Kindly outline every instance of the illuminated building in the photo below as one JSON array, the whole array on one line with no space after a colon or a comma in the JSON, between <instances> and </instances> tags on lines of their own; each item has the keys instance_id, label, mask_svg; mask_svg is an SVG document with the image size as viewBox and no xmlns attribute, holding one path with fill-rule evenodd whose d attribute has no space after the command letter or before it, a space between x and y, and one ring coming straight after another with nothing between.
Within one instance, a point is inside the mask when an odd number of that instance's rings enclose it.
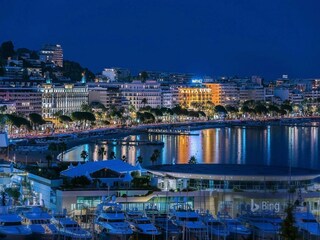
<instances>
[{"instance_id":1,"label":"illuminated building","mask_svg":"<svg viewBox=\"0 0 320 240\"><path fill-rule=\"evenodd\" d=\"M119 86L107 85L95 85L91 84L90 86L89 84L89 104L93 102L98 102L102 104L107 108L113 107L120 108L122 105L122 97Z\"/></svg>"},{"instance_id":2,"label":"illuminated building","mask_svg":"<svg viewBox=\"0 0 320 240\"><path fill-rule=\"evenodd\" d=\"M312 101L315 102L318 100L316 99L320 99L320 90L313 90L311 91L305 92L303 93L304 99L307 99Z\"/></svg>"},{"instance_id":3,"label":"illuminated building","mask_svg":"<svg viewBox=\"0 0 320 240\"><path fill-rule=\"evenodd\" d=\"M178 90L179 91L178 94L179 104L188 108L190 108L193 102L194 103L206 104L207 102L212 100L212 91L210 88L192 87L179 87Z\"/></svg>"},{"instance_id":4,"label":"illuminated building","mask_svg":"<svg viewBox=\"0 0 320 240\"><path fill-rule=\"evenodd\" d=\"M84 104L88 104L88 90L87 86L81 85L67 84L61 85L47 84L43 84L41 88L42 96L42 114L44 118L50 118L54 117L54 114L61 111L63 115L67 115L73 112L77 111L81 111L81 106Z\"/></svg>"},{"instance_id":5,"label":"illuminated building","mask_svg":"<svg viewBox=\"0 0 320 240\"><path fill-rule=\"evenodd\" d=\"M62 45L55 44L57 45L47 44L43 46L39 53L40 61L43 62L48 63L52 63L57 66L62 67L63 67L63 50L61 46Z\"/></svg>"},{"instance_id":6,"label":"illuminated building","mask_svg":"<svg viewBox=\"0 0 320 240\"><path fill-rule=\"evenodd\" d=\"M205 83L204 85L208 88L210 88L212 92L212 96L211 100L213 104L218 105L237 105L239 101L239 91L237 87L236 83L228 82L223 82L219 83Z\"/></svg>"},{"instance_id":7,"label":"illuminated building","mask_svg":"<svg viewBox=\"0 0 320 240\"><path fill-rule=\"evenodd\" d=\"M14 79L21 80L23 77L23 70L24 72L23 65L23 61L21 60L12 60L10 57L7 61L7 65L4 68L4 76L10 79Z\"/></svg>"},{"instance_id":8,"label":"illuminated building","mask_svg":"<svg viewBox=\"0 0 320 240\"><path fill-rule=\"evenodd\" d=\"M27 87L1 87L0 90L0 99L6 101L11 101L15 103L15 112L24 116L28 116L31 113L36 113L41 114L41 92L39 92L37 88Z\"/></svg>"},{"instance_id":9,"label":"illuminated building","mask_svg":"<svg viewBox=\"0 0 320 240\"><path fill-rule=\"evenodd\" d=\"M161 105L162 107L171 108L175 107L179 102L178 99L178 88L175 86L171 86L168 84L164 85L161 85L162 93L162 103Z\"/></svg>"},{"instance_id":10,"label":"illuminated building","mask_svg":"<svg viewBox=\"0 0 320 240\"><path fill-rule=\"evenodd\" d=\"M239 89L239 100L240 102L244 102L248 100L263 101L265 101L265 88L261 86L255 86L253 87L243 87Z\"/></svg>"},{"instance_id":11,"label":"illuminated building","mask_svg":"<svg viewBox=\"0 0 320 240\"><path fill-rule=\"evenodd\" d=\"M126 83L122 84L120 89L124 98L124 100L129 102L129 105L133 105L137 110L143 107L148 106L152 107L153 108L161 107L161 91L160 84L155 81L152 80L148 80L144 83L140 81L134 81L131 83Z\"/></svg>"}]
</instances>

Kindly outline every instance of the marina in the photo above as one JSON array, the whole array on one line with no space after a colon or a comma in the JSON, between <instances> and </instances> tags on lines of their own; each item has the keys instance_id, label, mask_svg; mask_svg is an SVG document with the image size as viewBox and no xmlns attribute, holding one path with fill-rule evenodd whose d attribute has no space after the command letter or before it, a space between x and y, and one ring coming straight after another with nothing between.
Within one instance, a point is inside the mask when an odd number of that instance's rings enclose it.
<instances>
[{"instance_id":1,"label":"marina","mask_svg":"<svg viewBox=\"0 0 320 240\"><path fill-rule=\"evenodd\" d=\"M4 234L12 224L31 231L18 230L24 235L21 239L27 239L28 235L43 239L168 239L176 240L213 239L278 239L282 223L286 217L285 209L290 199L297 204L295 213L300 239L317 239L319 232L319 210L317 205L320 187L315 179L320 176L320 171L307 169L292 168L289 183L288 168L278 167L241 166L200 164L195 172L190 164L174 165L156 165L143 169L140 165L133 166L120 160L108 160L75 164L70 164L68 168L60 173L66 180L84 176L91 180L89 185L75 185L68 189L59 178L49 180L34 174L26 175L11 165L2 165L11 176L23 177L13 183L11 181L1 186L6 189L10 186L20 191L26 198L25 203L18 199L15 205L12 205L13 199L9 194L2 194L2 209L0 219L13 219L14 223L3 223L0 229ZM135 178L151 178L152 191L148 190L148 186L138 189L129 183ZM31 196L24 187L29 181L31 189ZM295 187L295 193L289 193L290 186ZM128 173L134 177L129 178Z\"/></svg>"}]
</instances>

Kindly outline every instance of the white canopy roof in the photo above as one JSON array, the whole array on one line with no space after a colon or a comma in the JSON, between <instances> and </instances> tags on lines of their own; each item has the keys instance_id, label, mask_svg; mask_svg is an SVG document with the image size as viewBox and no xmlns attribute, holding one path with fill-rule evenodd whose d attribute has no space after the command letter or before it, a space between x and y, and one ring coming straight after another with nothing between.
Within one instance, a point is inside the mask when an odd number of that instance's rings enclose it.
<instances>
[{"instance_id":1,"label":"white canopy roof","mask_svg":"<svg viewBox=\"0 0 320 240\"><path fill-rule=\"evenodd\" d=\"M105 161L101 161L87 162L83 164L75 166L76 167L66 169L60 173L63 176L71 177L84 176L98 171L106 168L119 173L125 173L139 170L138 168L127 163L121 160L103 160Z\"/></svg>"}]
</instances>

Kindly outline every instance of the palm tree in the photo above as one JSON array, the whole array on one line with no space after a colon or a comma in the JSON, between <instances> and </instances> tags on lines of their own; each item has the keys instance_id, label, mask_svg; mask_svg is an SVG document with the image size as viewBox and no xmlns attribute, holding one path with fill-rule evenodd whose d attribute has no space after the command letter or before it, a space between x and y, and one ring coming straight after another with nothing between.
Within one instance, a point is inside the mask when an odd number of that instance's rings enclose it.
<instances>
[{"instance_id":1,"label":"palm tree","mask_svg":"<svg viewBox=\"0 0 320 240\"><path fill-rule=\"evenodd\" d=\"M195 156L191 156L188 163L191 164L197 164L197 160Z\"/></svg>"},{"instance_id":2,"label":"palm tree","mask_svg":"<svg viewBox=\"0 0 320 240\"><path fill-rule=\"evenodd\" d=\"M102 157L102 160L105 154L106 156L106 151L104 147L101 147L98 151L98 155Z\"/></svg>"},{"instance_id":3,"label":"palm tree","mask_svg":"<svg viewBox=\"0 0 320 240\"><path fill-rule=\"evenodd\" d=\"M67 144L64 142L62 142L57 145L59 146L57 146L59 151L61 151L61 161L63 161L65 151L67 150Z\"/></svg>"},{"instance_id":4,"label":"palm tree","mask_svg":"<svg viewBox=\"0 0 320 240\"><path fill-rule=\"evenodd\" d=\"M55 159L54 158L54 154L55 156L54 152L55 154L58 150L58 146L57 143L53 143L55 142L51 143L50 143L48 147L48 151L50 151L51 155L51 160Z\"/></svg>"},{"instance_id":5,"label":"palm tree","mask_svg":"<svg viewBox=\"0 0 320 240\"><path fill-rule=\"evenodd\" d=\"M138 161L141 165L143 161L143 157L141 155L137 157L137 163Z\"/></svg>"},{"instance_id":6,"label":"palm tree","mask_svg":"<svg viewBox=\"0 0 320 240\"><path fill-rule=\"evenodd\" d=\"M293 213L295 209L293 208L296 207L292 204L290 202L285 210L286 214L286 218L283 221L281 225L281 231L280 235L285 239L291 240L296 239L297 239L298 235L298 229L295 225L295 219Z\"/></svg>"},{"instance_id":7,"label":"palm tree","mask_svg":"<svg viewBox=\"0 0 320 240\"><path fill-rule=\"evenodd\" d=\"M155 163L160 156L160 151L157 149L155 149L151 157L150 158L151 163L152 161L152 165Z\"/></svg>"},{"instance_id":8,"label":"palm tree","mask_svg":"<svg viewBox=\"0 0 320 240\"><path fill-rule=\"evenodd\" d=\"M53 157L52 159L52 155L48 154L47 156L46 154L47 166L49 168L50 168Z\"/></svg>"},{"instance_id":9,"label":"palm tree","mask_svg":"<svg viewBox=\"0 0 320 240\"><path fill-rule=\"evenodd\" d=\"M85 163L85 159L89 156L87 151L83 150L80 155L80 156L83 160Z\"/></svg>"},{"instance_id":10,"label":"palm tree","mask_svg":"<svg viewBox=\"0 0 320 240\"><path fill-rule=\"evenodd\" d=\"M116 158L115 153L116 152L112 151L109 156L111 160L112 159L115 159Z\"/></svg>"}]
</instances>

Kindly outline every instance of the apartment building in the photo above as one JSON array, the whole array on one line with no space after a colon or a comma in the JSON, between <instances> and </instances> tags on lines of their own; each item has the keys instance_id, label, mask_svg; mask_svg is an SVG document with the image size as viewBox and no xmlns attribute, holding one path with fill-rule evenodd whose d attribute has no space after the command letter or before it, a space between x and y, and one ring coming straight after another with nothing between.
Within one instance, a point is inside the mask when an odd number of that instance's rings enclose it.
<instances>
[{"instance_id":1,"label":"apartment building","mask_svg":"<svg viewBox=\"0 0 320 240\"><path fill-rule=\"evenodd\" d=\"M204 83L204 86L211 89L212 93L212 96L211 101L216 105L237 105L239 101L239 90L237 87L236 83L230 82L218 82L214 83Z\"/></svg>"},{"instance_id":2,"label":"apartment building","mask_svg":"<svg viewBox=\"0 0 320 240\"><path fill-rule=\"evenodd\" d=\"M161 91L160 84L153 80L148 80L145 82L138 81L134 81L131 83L127 83L121 84L120 89L124 98L124 101L128 101L130 105L133 105L137 110L143 107L148 106L152 107L153 108L161 107Z\"/></svg>"},{"instance_id":3,"label":"apartment building","mask_svg":"<svg viewBox=\"0 0 320 240\"><path fill-rule=\"evenodd\" d=\"M60 44L45 44L42 48L39 53L40 61L43 62L48 63L52 63L56 66L61 67L63 67L63 50Z\"/></svg>"},{"instance_id":4,"label":"apartment building","mask_svg":"<svg viewBox=\"0 0 320 240\"><path fill-rule=\"evenodd\" d=\"M189 108L193 105L191 104L194 103L206 104L207 102L212 100L212 92L211 88L199 87L179 87L178 90L178 94L179 104L182 106Z\"/></svg>"},{"instance_id":5,"label":"apartment building","mask_svg":"<svg viewBox=\"0 0 320 240\"><path fill-rule=\"evenodd\" d=\"M0 87L0 98L2 101L6 101L13 102L14 104L15 109L16 113L24 116L28 116L31 113L36 113L41 114L41 110L42 94L37 87L18 87L2 86L4 87Z\"/></svg>"},{"instance_id":6,"label":"apartment building","mask_svg":"<svg viewBox=\"0 0 320 240\"><path fill-rule=\"evenodd\" d=\"M102 104L107 108L115 107L119 109L122 105L122 95L120 89L120 87L116 85L107 85L95 84L91 84L88 86L89 96L89 104L93 102L98 102Z\"/></svg>"},{"instance_id":7,"label":"apartment building","mask_svg":"<svg viewBox=\"0 0 320 240\"><path fill-rule=\"evenodd\" d=\"M244 102L248 100L263 101L267 100L266 99L265 97L266 93L265 88L262 86L254 86L250 87L243 87L239 89L239 100L240 102Z\"/></svg>"}]
</instances>

